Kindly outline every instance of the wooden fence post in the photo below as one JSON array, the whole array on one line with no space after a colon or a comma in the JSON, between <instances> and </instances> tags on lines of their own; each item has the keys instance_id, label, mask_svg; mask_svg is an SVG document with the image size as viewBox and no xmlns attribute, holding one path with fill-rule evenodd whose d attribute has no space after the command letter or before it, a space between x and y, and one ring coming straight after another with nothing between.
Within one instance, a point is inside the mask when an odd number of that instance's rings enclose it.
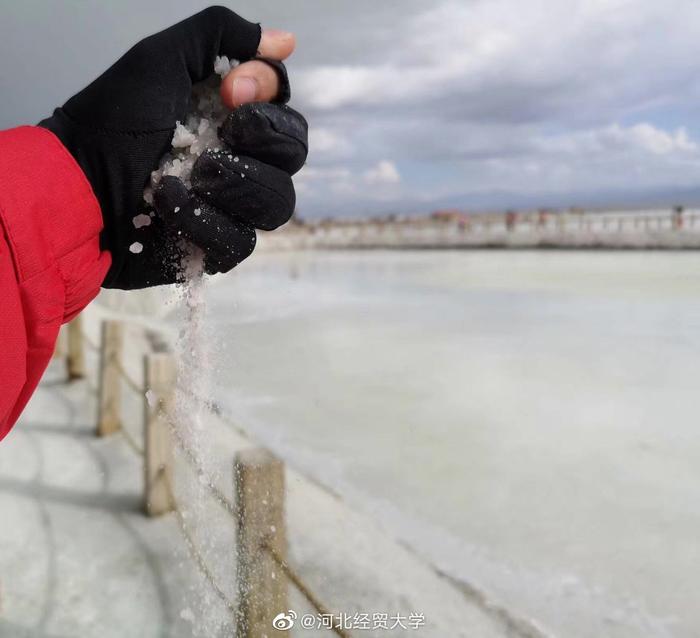
<instances>
[{"instance_id":1,"label":"wooden fence post","mask_svg":"<svg viewBox=\"0 0 700 638\"><path fill-rule=\"evenodd\" d=\"M172 417L176 376L175 360L170 353L154 353L146 356L144 361L145 369L144 423L145 483L144 505L147 515L156 516L172 511L173 505L170 492L172 484L173 468L172 444L168 419Z\"/></svg>"},{"instance_id":2,"label":"wooden fence post","mask_svg":"<svg viewBox=\"0 0 700 638\"><path fill-rule=\"evenodd\" d=\"M107 436L121 429L121 382L119 367L121 360L121 351L123 340L123 327L121 321L102 321L101 330L98 407L97 430L98 436Z\"/></svg>"},{"instance_id":3,"label":"wooden fence post","mask_svg":"<svg viewBox=\"0 0 700 638\"><path fill-rule=\"evenodd\" d=\"M274 557L287 562L287 546L284 511L284 463L265 449L255 448L238 452L234 464L234 478L236 494L237 516L237 588L238 592L237 631L238 638L261 638L273 634L272 621L276 615L288 609L287 586L286 578Z\"/></svg>"},{"instance_id":4,"label":"wooden fence post","mask_svg":"<svg viewBox=\"0 0 700 638\"><path fill-rule=\"evenodd\" d=\"M82 335L82 316L78 314L68 325L68 342L67 371L69 381L85 378L85 370L84 347Z\"/></svg>"}]
</instances>

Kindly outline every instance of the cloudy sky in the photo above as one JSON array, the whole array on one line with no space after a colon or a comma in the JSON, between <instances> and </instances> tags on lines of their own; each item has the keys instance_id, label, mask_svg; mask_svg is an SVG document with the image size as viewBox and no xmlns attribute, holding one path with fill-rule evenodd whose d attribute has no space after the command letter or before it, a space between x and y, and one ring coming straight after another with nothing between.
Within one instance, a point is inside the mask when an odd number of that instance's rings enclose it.
<instances>
[{"instance_id":1,"label":"cloudy sky","mask_svg":"<svg viewBox=\"0 0 700 638\"><path fill-rule=\"evenodd\" d=\"M297 180L300 212L307 216L427 211L439 206L492 207L700 199L700 3L692 0L443 0L429 2L409 0L320 0L259 2L248 0L227 5L250 19L297 31L300 47L289 64L293 82L293 104L307 116L311 125L311 158ZM142 3L131 0L115 2L0 0L0 88L3 98L0 127L37 120L88 81L138 38L207 5L179 0Z\"/></svg>"}]
</instances>

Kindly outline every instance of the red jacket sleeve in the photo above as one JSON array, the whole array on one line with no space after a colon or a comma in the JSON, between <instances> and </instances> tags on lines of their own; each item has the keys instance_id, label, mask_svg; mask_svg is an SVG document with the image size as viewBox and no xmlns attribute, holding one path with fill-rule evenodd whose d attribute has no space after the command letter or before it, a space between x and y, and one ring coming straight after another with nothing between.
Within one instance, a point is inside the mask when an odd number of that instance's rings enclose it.
<instances>
[{"instance_id":1,"label":"red jacket sleeve","mask_svg":"<svg viewBox=\"0 0 700 638\"><path fill-rule=\"evenodd\" d=\"M110 254L99 249L99 234L103 226L99 205L87 180L76 162L51 132L37 127L21 127L0 132L0 292L2 299L0 312L0 440L9 432L37 385L51 357L60 325L79 313L96 295L110 265Z\"/></svg>"}]
</instances>

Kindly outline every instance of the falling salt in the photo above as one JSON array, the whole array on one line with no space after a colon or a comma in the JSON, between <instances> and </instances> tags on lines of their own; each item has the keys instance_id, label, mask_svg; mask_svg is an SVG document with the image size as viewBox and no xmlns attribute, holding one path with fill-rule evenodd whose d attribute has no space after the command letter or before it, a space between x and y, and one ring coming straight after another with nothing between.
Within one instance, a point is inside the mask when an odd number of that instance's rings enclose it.
<instances>
[{"instance_id":1,"label":"falling salt","mask_svg":"<svg viewBox=\"0 0 700 638\"><path fill-rule=\"evenodd\" d=\"M194 534L199 536L206 559L207 549L213 547L212 531L206 516L205 503L209 501L212 482L216 480L216 473L212 466L209 440L204 435L212 419L206 404L210 399L210 350L205 332L206 305L205 300L204 254L200 249L178 238L179 245L184 249L179 288L182 296L184 316L177 347L178 353L178 386L184 389L176 393L172 425L179 438L192 454L195 461L203 470L198 477L182 484L183 501L189 512L187 526ZM191 188L191 175L195 162L206 149L217 154L223 145L218 136L218 131L229 112L221 102L219 90L220 80L214 76L192 88L191 111L183 121L178 122L172 140L172 149L162 158L157 170L152 172L150 184L144 193L144 198L152 197L152 193L165 175L172 175L182 180L186 187ZM200 638L218 635L217 607L205 585L202 590L198 586L193 589L197 602L197 622L193 612L188 608L181 612L181 618L193 622L193 636ZM238 63L222 57L215 60L214 70L222 78ZM195 217L203 214L199 207L193 210Z\"/></svg>"},{"instance_id":2,"label":"falling salt","mask_svg":"<svg viewBox=\"0 0 700 638\"><path fill-rule=\"evenodd\" d=\"M191 609L190 608L186 608L180 611L180 618L188 622L192 623L195 621L195 617Z\"/></svg>"},{"instance_id":3,"label":"falling salt","mask_svg":"<svg viewBox=\"0 0 700 638\"><path fill-rule=\"evenodd\" d=\"M143 250L143 245L139 242L135 242L130 245L129 250L131 253L138 254L142 252Z\"/></svg>"},{"instance_id":4,"label":"falling salt","mask_svg":"<svg viewBox=\"0 0 700 638\"><path fill-rule=\"evenodd\" d=\"M145 397L149 406L150 407L154 407L156 404L156 397L154 393L151 389L150 389L145 392Z\"/></svg>"},{"instance_id":5,"label":"falling salt","mask_svg":"<svg viewBox=\"0 0 700 638\"><path fill-rule=\"evenodd\" d=\"M174 208L174 212L176 213L179 212L180 208L181 207L177 206Z\"/></svg>"}]
</instances>

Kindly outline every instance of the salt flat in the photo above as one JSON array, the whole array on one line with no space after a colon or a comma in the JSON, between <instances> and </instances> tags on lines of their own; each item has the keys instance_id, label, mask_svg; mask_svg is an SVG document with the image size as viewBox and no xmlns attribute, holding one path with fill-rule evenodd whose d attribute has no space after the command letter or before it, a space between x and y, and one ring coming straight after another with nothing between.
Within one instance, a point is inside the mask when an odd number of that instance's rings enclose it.
<instances>
[{"instance_id":1,"label":"salt flat","mask_svg":"<svg viewBox=\"0 0 700 638\"><path fill-rule=\"evenodd\" d=\"M142 463L119 434L102 440L94 436L96 354L88 352L89 380L65 384L63 360L54 360L20 422L0 447L0 509L3 523L0 538L0 582L2 586L0 637L52 638L231 636L230 614L205 583L187 555L173 514L150 520L141 513ZM426 624L418 630L383 630L377 635L478 636L485 638L511 635L502 616L476 603L377 526L367 517L352 510L340 499L289 467L287 471L290 560L321 600L336 612L422 613ZM195 534L222 590L233 597L234 551L234 524L214 503L200 507L202 518ZM231 494L231 463L235 450L252 445L252 441L215 422L212 416L210 444L222 454L211 462L223 492ZM140 373L140 354L147 345L139 329L128 331L125 365L135 377ZM125 392L123 411L128 429L138 440L142 398ZM187 499L198 493L188 467L180 458L176 473L177 495L187 507ZM96 308L86 313L86 331L95 339L101 310ZM292 590L290 605L300 613L311 611L302 597ZM297 636L331 635L307 630L290 632Z\"/></svg>"}]
</instances>

